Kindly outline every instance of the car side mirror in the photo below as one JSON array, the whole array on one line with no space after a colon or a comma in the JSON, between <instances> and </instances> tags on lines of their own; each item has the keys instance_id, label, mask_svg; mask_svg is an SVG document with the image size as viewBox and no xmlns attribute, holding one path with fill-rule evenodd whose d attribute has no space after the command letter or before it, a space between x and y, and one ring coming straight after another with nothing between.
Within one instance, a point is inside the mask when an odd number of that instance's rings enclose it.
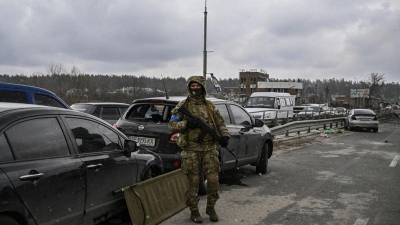
<instances>
[{"instance_id":1,"label":"car side mirror","mask_svg":"<svg viewBox=\"0 0 400 225\"><path fill-rule=\"evenodd\" d=\"M255 119L255 123L254 126L257 127L263 127L264 126L264 122L263 121L259 119Z\"/></svg>"},{"instance_id":2,"label":"car side mirror","mask_svg":"<svg viewBox=\"0 0 400 225\"><path fill-rule=\"evenodd\" d=\"M123 149L124 154L126 157L130 157L132 152L138 151L137 150L137 143L134 141L126 139L124 142L124 151Z\"/></svg>"}]
</instances>

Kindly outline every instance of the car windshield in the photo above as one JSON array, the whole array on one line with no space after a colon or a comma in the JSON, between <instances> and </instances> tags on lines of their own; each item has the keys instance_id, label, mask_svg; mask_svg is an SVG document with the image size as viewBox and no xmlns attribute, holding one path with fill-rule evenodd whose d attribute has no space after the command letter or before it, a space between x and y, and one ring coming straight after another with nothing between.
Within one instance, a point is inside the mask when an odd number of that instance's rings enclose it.
<instances>
[{"instance_id":1,"label":"car windshield","mask_svg":"<svg viewBox=\"0 0 400 225\"><path fill-rule=\"evenodd\" d=\"M246 107L255 107L270 108L274 108L275 97L250 97L247 102L246 105Z\"/></svg>"}]
</instances>

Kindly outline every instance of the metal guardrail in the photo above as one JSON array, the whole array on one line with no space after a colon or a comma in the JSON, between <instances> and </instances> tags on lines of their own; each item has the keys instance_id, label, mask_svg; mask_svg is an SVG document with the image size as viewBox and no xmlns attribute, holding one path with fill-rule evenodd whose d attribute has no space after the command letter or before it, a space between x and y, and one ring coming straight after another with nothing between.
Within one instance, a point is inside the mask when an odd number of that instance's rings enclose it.
<instances>
[{"instance_id":1,"label":"metal guardrail","mask_svg":"<svg viewBox=\"0 0 400 225\"><path fill-rule=\"evenodd\" d=\"M319 129L335 128L344 127L345 117L340 117L338 118L311 120L295 121L287 123L283 125L276 126L271 128L271 132L274 136L279 135L284 135L289 136L289 133L297 133L304 132L304 131L309 133L312 131L310 130Z\"/></svg>"}]
</instances>

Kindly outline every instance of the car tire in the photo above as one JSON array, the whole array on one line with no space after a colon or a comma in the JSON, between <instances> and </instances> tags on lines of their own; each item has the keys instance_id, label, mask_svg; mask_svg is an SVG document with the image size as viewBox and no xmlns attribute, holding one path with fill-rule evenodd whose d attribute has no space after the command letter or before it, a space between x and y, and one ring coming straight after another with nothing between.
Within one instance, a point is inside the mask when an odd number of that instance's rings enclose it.
<instances>
[{"instance_id":1,"label":"car tire","mask_svg":"<svg viewBox=\"0 0 400 225\"><path fill-rule=\"evenodd\" d=\"M378 132L378 128L375 128L374 127L373 132L377 133Z\"/></svg>"},{"instance_id":2,"label":"car tire","mask_svg":"<svg viewBox=\"0 0 400 225\"><path fill-rule=\"evenodd\" d=\"M0 224L3 225L21 225L18 222L11 217L3 215L0 215Z\"/></svg>"},{"instance_id":3,"label":"car tire","mask_svg":"<svg viewBox=\"0 0 400 225\"><path fill-rule=\"evenodd\" d=\"M267 143L265 143L261 153L260 160L257 162L256 167L256 173L259 174L265 174L267 173L268 165L268 160L269 144Z\"/></svg>"}]
</instances>

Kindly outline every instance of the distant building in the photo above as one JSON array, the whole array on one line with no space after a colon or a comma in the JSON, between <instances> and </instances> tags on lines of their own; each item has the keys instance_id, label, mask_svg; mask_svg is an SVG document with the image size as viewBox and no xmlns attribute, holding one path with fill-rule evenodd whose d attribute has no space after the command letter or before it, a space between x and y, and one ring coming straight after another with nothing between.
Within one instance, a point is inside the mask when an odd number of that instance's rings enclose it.
<instances>
[{"instance_id":1,"label":"distant building","mask_svg":"<svg viewBox=\"0 0 400 225\"><path fill-rule=\"evenodd\" d=\"M297 97L300 97L302 93L303 87L303 83L299 82L258 82L257 85L257 91L268 92L284 92L288 93Z\"/></svg>"},{"instance_id":2,"label":"distant building","mask_svg":"<svg viewBox=\"0 0 400 225\"><path fill-rule=\"evenodd\" d=\"M267 81L269 80L269 74L265 72L262 70L253 70L247 71L243 70L239 72L240 86L240 90L241 94L246 94L244 95L250 96L252 92L256 91L258 82Z\"/></svg>"}]
</instances>

